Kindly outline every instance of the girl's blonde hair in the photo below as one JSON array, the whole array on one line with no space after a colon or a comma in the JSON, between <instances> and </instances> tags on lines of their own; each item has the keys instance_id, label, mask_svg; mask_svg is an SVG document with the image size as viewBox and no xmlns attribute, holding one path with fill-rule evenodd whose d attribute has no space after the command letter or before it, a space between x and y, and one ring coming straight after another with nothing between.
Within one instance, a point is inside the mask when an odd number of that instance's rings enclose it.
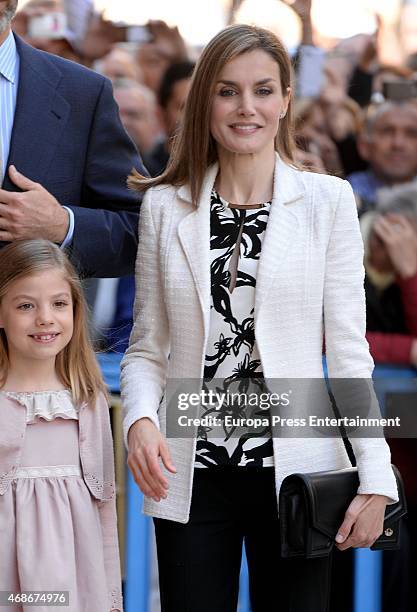
<instances>
[{"instance_id":1,"label":"girl's blonde hair","mask_svg":"<svg viewBox=\"0 0 417 612\"><path fill-rule=\"evenodd\" d=\"M37 239L16 241L0 250L0 303L13 282L24 277L39 273L49 269L59 269L70 286L73 305L74 328L71 340L56 357L56 367L57 373L63 384L72 390L74 401L78 404L86 401L93 404L100 392L107 393L105 385L90 342L87 324L87 308L80 280L73 266L60 248L49 241ZM8 374L9 364L8 342L4 329L0 329L0 387L4 385Z\"/></svg>"},{"instance_id":2,"label":"girl's blonde hair","mask_svg":"<svg viewBox=\"0 0 417 612\"><path fill-rule=\"evenodd\" d=\"M197 203L206 170L217 158L216 144L210 132L210 118L216 82L221 71L227 63L241 54L256 50L263 50L278 64L282 94L287 96L287 89L292 83L292 71L290 58L283 44L276 35L265 29L249 25L237 24L223 29L210 41L203 51L194 71L181 125L174 139L171 155L166 170L159 176L154 178L144 177L134 170L127 182L131 188L140 191L163 183L175 185L189 184L193 203ZM294 155L295 148L292 129L292 106L291 99L285 117L281 120L274 147L285 161L295 166Z\"/></svg>"}]
</instances>

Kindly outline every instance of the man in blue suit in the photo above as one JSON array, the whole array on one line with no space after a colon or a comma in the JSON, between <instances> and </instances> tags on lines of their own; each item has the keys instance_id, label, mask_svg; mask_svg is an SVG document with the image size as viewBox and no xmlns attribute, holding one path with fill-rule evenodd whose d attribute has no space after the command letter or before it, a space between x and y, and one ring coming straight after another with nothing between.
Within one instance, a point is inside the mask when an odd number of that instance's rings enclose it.
<instances>
[{"instance_id":1,"label":"man in blue suit","mask_svg":"<svg viewBox=\"0 0 417 612\"><path fill-rule=\"evenodd\" d=\"M0 243L27 238L47 238L66 248L78 269L86 276L113 277L132 273L136 254L139 202L126 188L126 178L134 166L142 173L146 172L134 147L122 127L110 83L107 79L79 65L32 48L11 32L10 23L17 7L17 0L0 0L0 187Z\"/></svg>"}]
</instances>

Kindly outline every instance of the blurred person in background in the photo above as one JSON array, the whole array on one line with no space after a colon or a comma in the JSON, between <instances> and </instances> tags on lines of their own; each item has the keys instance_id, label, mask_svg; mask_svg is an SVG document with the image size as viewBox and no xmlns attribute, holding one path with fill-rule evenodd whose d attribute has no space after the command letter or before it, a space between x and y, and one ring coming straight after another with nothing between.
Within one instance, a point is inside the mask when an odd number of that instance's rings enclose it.
<instances>
[{"instance_id":1,"label":"blurred person in background","mask_svg":"<svg viewBox=\"0 0 417 612\"><path fill-rule=\"evenodd\" d=\"M109 53L108 53L95 63L93 68L114 82L117 79L128 79L141 84L143 80L141 70L131 53L116 46L114 46Z\"/></svg>"},{"instance_id":2,"label":"blurred person in background","mask_svg":"<svg viewBox=\"0 0 417 612\"><path fill-rule=\"evenodd\" d=\"M350 77L358 60L360 54L366 41L362 35L357 35L336 42L332 48L327 53L323 68L324 78L321 93L327 99L337 102L344 98L347 92Z\"/></svg>"},{"instance_id":3,"label":"blurred person in background","mask_svg":"<svg viewBox=\"0 0 417 612\"><path fill-rule=\"evenodd\" d=\"M366 166L359 157L356 145L356 139L361 127L362 115L360 107L350 98L346 96L333 100L329 94L328 89L317 99L295 99L295 137L299 150L303 151L310 155L314 155L321 160L321 164L311 166L318 171L323 171L343 177L350 171Z\"/></svg>"},{"instance_id":4,"label":"blurred person in background","mask_svg":"<svg viewBox=\"0 0 417 612\"><path fill-rule=\"evenodd\" d=\"M365 268L366 272L365 285L367 309L367 336L372 356L377 363L392 363L417 367L417 185L412 184L380 192L378 200L377 211L365 213L361 218L361 225L365 246Z\"/></svg>"},{"instance_id":5,"label":"blurred person in background","mask_svg":"<svg viewBox=\"0 0 417 612\"><path fill-rule=\"evenodd\" d=\"M117 276L133 271L137 244L138 202L126 188L126 175L136 166L144 170L133 144L122 127L109 80L83 67L31 47L11 32L10 25L18 1L9 0L0 4L0 123L2 130L0 157L0 239L3 243L28 238L45 238L67 248L76 267L86 276Z\"/></svg>"},{"instance_id":6,"label":"blurred person in background","mask_svg":"<svg viewBox=\"0 0 417 612\"><path fill-rule=\"evenodd\" d=\"M69 29L64 0L29 0L22 9L18 11L14 24L14 31L21 36L27 43L36 48L70 60L81 63L82 58L74 43L75 34Z\"/></svg>"},{"instance_id":7,"label":"blurred person in background","mask_svg":"<svg viewBox=\"0 0 417 612\"><path fill-rule=\"evenodd\" d=\"M32 17L39 17L47 15L55 17L58 20L54 26L52 18L49 22L55 29L55 37L58 29L62 31L66 40L70 43L74 51L82 55L81 47L91 18L94 10L94 5L93 0L29 0L17 14L14 20L13 28L16 33L21 36L31 44L37 46L33 41L28 39L31 34L31 24L30 22ZM44 33L45 33L48 23L48 19L43 25ZM42 23L38 24L38 31ZM52 27L48 34L51 35Z\"/></svg>"},{"instance_id":8,"label":"blurred person in background","mask_svg":"<svg viewBox=\"0 0 417 612\"><path fill-rule=\"evenodd\" d=\"M94 12L94 0L63 0L64 7L67 18L68 29L71 33L72 42L76 49L81 50L82 41L84 40L88 27L89 23Z\"/></svg>"},{"instance_id":9,"label":"blurred person in background","mask_svg":"<svg viewBox=\"0 0 417 612\"><path fill-rule=\"evenodd\" d=\"M123 24L115 23L105 18L103 14L93 12L90 16L85 34L80 46L84 61L92 63L110 53L116 44L129 42L139 46L135 53L140 73L140 80L157 93L160 81L165 70L172 61L181 61L187 58L187 51L184 41L176 27L170 27L163 21L149 21L144 26L140 26L141 31L146 33L147 42L144 42L141 35L139 41L135 42L135 35L131 38L130 27Z\"/></svg>"},{"instance_id":10,"label":"blurred person in background","mask_svg":"<svg viewBox=\"0 0 417 612\"><path fill-rule=\"evenodd\" d=\"M362 46L351 74L348 85L348 94L364 108L374 100L382 100L383 82L404 79L411 77L411 71L405 65L405 57L402 52L401 41L398 37L392 24L382 15L377 15L377 28L375 33L371 35L361 35Z\"/></svg>"},{"instance_id":11,"label":"blurred person in background","mask_svg":"<svg viewBox=\"0 0 417 612\"><path fill-rule=\"evenodd\" d=\"M17 12L13 25L14 32L34 47L77 62L92 67L111 79L118 77L123 77L141 80L141 70L131 54L115 45L124 42L125 29L112 22L105 19L102 15L95 12L92 0L30 0ZM96 67L93 62L105 57L107 64L104 70L98 63Z\"/></svg>"},{"instance_id":12,"label":"blurred person in background","mask_svg":"<svg viewBox=\"0 0 417 612\"><path fill-rule=\"evenodd\" d=\"M190 86L191 78L196 63L187 60L179 63L171 64L166 71L162 79L158 94L158 98L161 120L165 133L165 138L159 142L146 158L146 164L151 176L156 176L162 173L165 169L169 159L174 135L181 120Z\"/></svg>"},{"instance_id":13,"label":"blurred person in background","mask_svg":"<svg viewBox=\"0 0 417 612\"><path fill-rule=\"evenodd\" d=\"M336 145L330 136L325 113L321 102L317 99L299 99L295 101L295 136L298 149L310 155L316 156L321 162L321 168L317 163L310 169L315 169L320 171L341 176L342 174L342 168ZM308 158L303 159L308 163Z\"/></svg>"},{"instance_id":14,"label":"blurred person in background","mask_svg":"<svg viewBox=\"0 0 417 612\"><path fill-rule=\"evenodd\" d=\"M145 42L140 45L137 53L137 60L142 72L144 84L158 94L162 79L169 66L173 63L181 62L188 59L188 54L185 43L177 27L170 27L163 21L149 21L147 27L150 34L150 38L149 42Z\"/></svg>"},{"instance_id":15,"label":"blurred person in background","mask_svg":"<svg viewBox=\"0 0 417 612\"><path fill-rule=\"evenodd\" d=\"M155 145L156 141L161 138L162 132L159 120L158 106L155 94L146 86L131 80L130 79L116 79L113 84L114 92L114 96L119 108L120 117L125 129L133 141L146 164L146 157L151 151Z\"/></svg>"},{"instance_id":16,"label":"blurred person in background","mask_svg":"<svg viewBox=\"0 0 417 612\"><path fill-rule=\"evenodd\" d=\"M360 157L357 145L357 139L362 129L364 117L362 108L353 99L346 95L341 99L335 102L328 98L323 94L321 97L322 106L326 117L326 122L330 137L336 145L342 171L342 176L345 177L353 172L363 170L367 168L367 163Z\"/></svg>"},{"instance_id":17,"label":"blurred person in background","mask_svg":"<svg viewBox=\"0 0 417 612\"><path fill-rule=\"evenodd\" d=\"M103 14L92 12L89 16L85 30L84 37L80 40L79 47L83 59L83 63L90 67L94 67L95 62L111 52L116 44L124 42L124 34L123 29L118 27L111 21L104 18Z\"/></svg>"},{"instance_id":18,"label":"blurred person in background","mask_svg":"<svg viewBox=\"0 0 417 612\"><path fill-rule=\"evenodd\" d=\"M116 79L113 84L114 88L114 96L119 108L120 117L124 127L140 153L147 170L152 172L152 153L155 149L157 141L161 142L165 140L160 118L160 110L157 103L155 94L146 86L128 79ZM133 308L135 288L134 275L130 274L117 279L100 279L94 303L94 318L98 334L104 345L110 351L122 353L126 350L133 322ZM101 294L107 305L105 318L99 314L100 308Z\"/></svg>"},{"instance_id":19,"label":"blurred person in background","mask_svg":"<svg viewBox=\"0 0 417 612\"><path fill-rule=\"evenodd\" d=\"M370 108L358 140L358 149L361 156L370 165L367 170L350 174L347 179L351 184L355 193L362 201L361 210L364 211L369 208L374 208L379 188L406 183L414 180L417 174L417 106L413 101L398 102L388 101L380 105L376 105Z\"/></svg>"},{"instance_id":20,"label":"blurred person in background","mask_svg":"<svg viewBox=\"0 0 417 612\"><path fill-rule=\"evenodd\" d=\"M167 69L162 81L159 92L159 114L166 134L151 151L144 154L144 163L151 176L156 176L162 173L167 165L176 131L181 122L195 64L189 61L173 64ZM135 290L135 281L133 275L120 278L117 287L114 317L107 335L107 343L111 350L124 353L127 347L133 323L133 310ZM125 117L125 127L129 133L129 128ZM116 88L115 93L117 100L120 95ZM121 107L121 117L123 122L124 116Z\"/></svg>"},{"instance_id":21,"label":"blurred person in background","mask_svg":"<svg viewBox=\"0 0 417 612\"><path fill-rule=\"evenodd\" d=\"M115 41L120 41L121 29L99 16L95 16L92 21L83 48L91 56L99 50L105 50L109 52L95 63L96 68L113 80L121 76L131 79L140 79L141 85L134 87L128 86L126 81L115 82L115 96L119 106L122 122L144 158L145 166L153 176L164 170L169 157L171 139L176 126L181 117L194 64L185 59L179 63L177 68L169 69L172 58L186 58L185 46L177 28L171 28L162 21L149 22L146 26L151 36L151 41L138 50L139 61L135 62L129 52L115 46ZM127 347L133 321L134 276L128 275L114 281L110 289L110 281L100 280L95 298L93 290L91 299L96 313L96 302L101 294L111 295L112 308L105 318L97 317L98 334L110 350L123 353ZM161 103L155 107L156 94L141 81L157 84L160 69L169 73L161 86ZM141 69L145 65L144 73Z\"/></svg>"},{"instance_id":22,"label":"blurred person in background","mask_svg":"<svg viewBox=\"0 0 417 612\"><path fill-rule=\"evenodd\" d=\"M291 8L299 18L301 26L301 31L300 44L293 58L292 57L296 78L296 96L302 98L315 98L319 96L323 85L323 70L325 58L325 51L315 44L312 19L311 13L312 9L312 0L296 0L290 4Z\"/></svg>"}]
</instances>

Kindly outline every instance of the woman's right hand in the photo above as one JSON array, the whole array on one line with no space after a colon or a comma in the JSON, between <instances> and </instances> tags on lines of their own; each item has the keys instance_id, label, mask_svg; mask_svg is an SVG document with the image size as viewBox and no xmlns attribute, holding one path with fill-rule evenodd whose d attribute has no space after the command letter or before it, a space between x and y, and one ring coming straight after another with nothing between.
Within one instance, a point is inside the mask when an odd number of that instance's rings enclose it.
<instances>
[{"instance_id":1,"label":"woman's right hand","mask_svg":"<svg viewBox=\"0 0 417 612\"><path fill-rule=\"evenodd\" d=\"M134 423L130 428L128 434L128 454L127 463L133 475L135 481L138 485L143 494L153 499L158 502L163 498L167 498L167 491L169 487L167 479L164 477L159 460L160 457L165 468L172 473L176 473L176 469L172 462L165 437L160 432L152 421L147 418L142 418Z\"/></svg>"}]
</instances>

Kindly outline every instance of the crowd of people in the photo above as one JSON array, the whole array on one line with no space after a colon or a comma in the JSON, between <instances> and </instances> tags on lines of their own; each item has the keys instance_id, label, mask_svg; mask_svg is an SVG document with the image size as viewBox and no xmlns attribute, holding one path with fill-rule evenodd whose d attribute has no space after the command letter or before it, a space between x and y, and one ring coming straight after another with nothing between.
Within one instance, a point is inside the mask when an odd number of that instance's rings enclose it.
<instances>
[{"instance_id":1,"label":"crowd of people","mask_svg":"<svg viewBox=\"0 0 417 612\"><path fill-rule=\"evenodd\" d=\"M143 176L158 177L167 169L201 49L189 48L177 28L155 20L139 30L114 24L95 12L90 0L30 0L16 14L11 26L18 37L7 39L0 51L0 74L11 83L11 95L0 87L0 102L13 108L14 122L1 121L0 173L4 187L0 190L0 241L41 238L67 246L73 263L84 278L92 278L85 290L93 316L92 327L101 347L123 354L128 346L134 319L135 280L133 273L137 245L138 203L142 196L124 187L133 167ZM417 107L417 40L413 51L405 47L394 26L383 14L378 16L378 27L374 35L362 34L324 46L315 34L311 14L312 0L296 0L291 5L301 24L301 42L292 59L294 81L291 93L294 117L295 165L315 173L332 175L348 180L354 192L364 246L367 339L374 362L417 369ZM417 596L413 574L417 569L417 494L413 481L417 447L414 440L391 441L392 458L405 476L409 510L407 546L399 553L386 555L386 571L392 578L385 583L384 603L386 612L396 609L403 612L415 609ZM17 9L17 2L9 1L10 16ZM32 48L51 53L53 57L35 54ZM53 55L75 63L60 62ZM398 584L403 586L398 599Z\"/></svg>"},{"instance_id":2,"label":"crowd of people","mask_svg":"<svg viewBox=\"0 0 417 612\"><path fill-rule=\"evenodd\" d=\"M368 339L375 362L415 366L417 362L416 324L413 320L417 266L414 207L396 209L397 197L392 197L388 209L382 189L411 184L417 173L417 88L414 70L416 53L399 54L401 40L391 41L386 33L388 26L380 15L378 30L374 35L358 35L338 43L330 52L315 45L311 16L311 0L299 0L291 5L300 19L302 27L301 43L293 60L295 75L295 137L297 145L297 162L305 168L346 178L353 187L366 243ZM30 0L15 17L13 29L33 46L91 67L111 80L122 123L138 150L149 173L153 176L161 174L168 162L172 140L184 106L198 50L188 48L177 29L159 21L148 23L149 40L141 43L127 42L126 31L97 15L88 0L72 5L71 0ZM131 327L132 288L123 280L118 295L122 303L118 305L115 319L109 325L109 346L124 353ZM44 38L32 37L30 23L33 17L61 14L67 18L59 33L43 32ZM387 46L394 49L392 65L387 64Z\"/></svg>"}]
</instances>

